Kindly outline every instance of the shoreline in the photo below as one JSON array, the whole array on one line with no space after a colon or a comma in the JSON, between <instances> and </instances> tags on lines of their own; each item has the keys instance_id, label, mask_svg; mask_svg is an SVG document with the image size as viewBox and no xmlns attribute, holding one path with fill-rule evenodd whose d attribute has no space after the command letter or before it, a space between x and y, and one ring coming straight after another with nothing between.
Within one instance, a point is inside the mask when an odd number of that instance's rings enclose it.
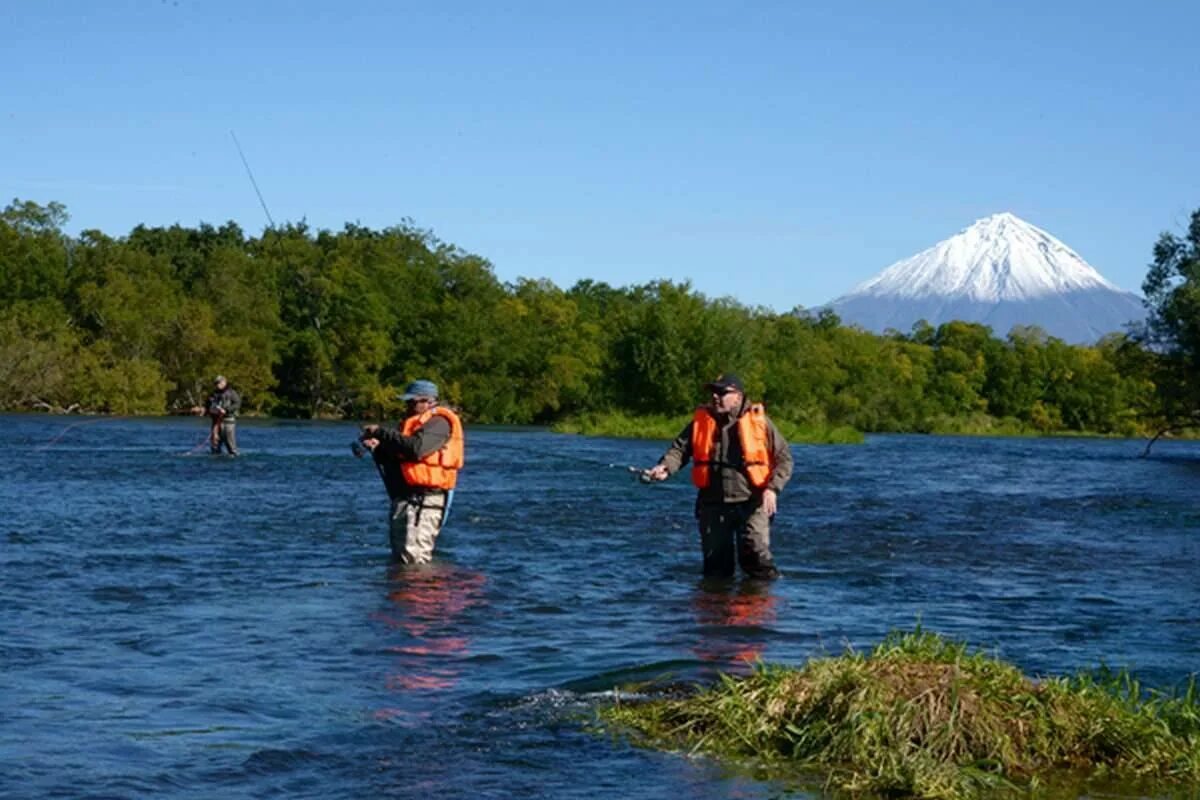
<instances>
[{"instance_id":1,"label":"shoreline","mask_svg":"<svg viewBox=\"0 0 1200 800\"><path fill-rule=\"evenodd\" d=\"M1008 424L984 425L940 426L925 430L896 430L863 432L849 426L805 426L786 420L772 419L791 444L827 445L832 444L863 444L868 436L902 435L1016 439L1107 439L1149 442L1154 436L1154 431L1111 432L1063 430L1045 431L1023 429ZM566 435L668 441L674 438L691 419L690 415L669 416L663 415L635 416L617 412L589 414L541 424L493 423L473 423L479 426L494 429L526 430L536 428ZM180 411L165 411L160 414L117 414L82 410L73 407L64 409L0 410L0 415L55 418L146 419L203 418L195 413ZM277 416L255 412L239 413L238 420L262 420L296 422L346 423L363 424L366 419L327 415L312 417ZM1158 441L1200 441L1200 428L1175 430L1159 437Z\"/></svg>"}]
</instances>

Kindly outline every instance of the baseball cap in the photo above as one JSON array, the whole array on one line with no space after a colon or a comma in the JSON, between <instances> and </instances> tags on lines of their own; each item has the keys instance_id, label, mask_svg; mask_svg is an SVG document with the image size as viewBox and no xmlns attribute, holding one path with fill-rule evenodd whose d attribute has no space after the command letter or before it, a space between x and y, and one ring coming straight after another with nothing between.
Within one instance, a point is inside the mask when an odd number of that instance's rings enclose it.
<instances>
[{"instance_id":1,"label":"baseball cap","mask_svg":"<svg viewBox=\"0 0 1200 800\"><path fill-rule=\"evenodd\" d=\"M404 393L400 395L400 399L406 401L424 397L436 399L438 396L438 388L436 384L428 380L416 380L409 383L405 388Z\"/></svg>"},{"instance_id":2,"label":"baseball cap","mask_svg":"<svg viewBox=\"0 0 1200 800\"><path fill-rule=\"evenodd\" d=\"M745 392L743 383L738 375L731 373L724 373L716 378L715 380L705 384L704 388L715 393L723 393L732 389L744 394Z\"/></svg>"}]
</instances>

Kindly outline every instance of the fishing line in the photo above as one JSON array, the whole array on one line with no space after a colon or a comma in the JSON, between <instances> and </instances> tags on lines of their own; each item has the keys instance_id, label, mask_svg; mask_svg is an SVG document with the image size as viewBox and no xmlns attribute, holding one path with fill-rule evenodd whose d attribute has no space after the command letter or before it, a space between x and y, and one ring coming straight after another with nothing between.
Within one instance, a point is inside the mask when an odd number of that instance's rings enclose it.
<instances>
[{"instance_id":1,"label":"fishing line","mask_svg":"<svg viewBox=\"0 0 1200 800\"><path fill-rule=\"evenodd\" d=\"M609 469L623 469L629 473L637 476L643 482L649 482L642 477L646 474L647 470L636 466L612 462L608 462L582 457L552 452L544 454L540 457L549 457L581 464ZM489 442L484 447L493 447L514 452L518 452L528 455L529 452L527 448L493 442ZM350 448L355 456L361 458L369 450L359 440L355 440L350 443Z\"/></svg>"},{"instance_id":2,"label":"fishing line","mask_svg":"<svg viewBox=\"0 0 1200 800\"><path fill-rule=\"evenodd\" d=\"M190 450L176 454L181 457L190 456L200 450L201 448L210 443L210 434L205 434Z\"/></svg>"},{"instance_id":3,"label":"fishing line","mask_svg":"<svg viewBox=\"0 0 1200 800\"><path fill-rule=\"evenodd\" d=\"M298 283L303 283L298 272L293 269L282 243L282 237L277 228L257 182L235 132L231 129L230 134L251 183L263 209L269 223L268 230L275 233L275 243L284 264L295 276ZM320 321L319 317L313 317L312 322L318 343L322 349L322 354L328 361L330 365L330 372L336 389L337 383L337 372L334 359L330 357L329 349L322 334ZM318 391L321 385L321 372L319 368L316 370ZM314 416L318 408L313 408Z\"/></svg>"},{"instance_id":4,"label":"fishing line","mask_svg":"<svg viewBox=\"0 0 1200 800\"><path fill-rule=\"evenodd\" d=\"M59 442L71 431L77 428L90 425L133 419L133 417L125 416L118 416L114 417L103 417L74 423L63 428L58 434L48 441L34 448L35 452L45 451ZM209 438L206 434L188 451L175 454L181 456L187 456L192 454L208 443Z\"/></svg>"},{"instance_id":5,"label":"fishing line","mask_svg":"<svg viewBox=\"0 0 1200 800\"><path fill-rule=\"evenodd\" d=\"M604 462L596 459L551 452L542 454L538 457L550 457L582 464L610 469L623 469L631 474L637 475L642 482L648 482L641 477L646 474L647 470L636 466L612 462ZM487 446L516 452L529 453L527 448L490 442Z\"/></svg>"},{"instance_id":6,"label":"fishing line","mask_svg":"<svg viewBox=\"0 0 1200 800\"><path fill-rule=\"evenodd\" d=\"M69 432L74 429L83 426L106 422L118 421L129 418L124 416L116 417L105 417L74 423L65 427L61 432L52 439L36 448L35 451L44 451L58 442Z\"/></svg>"}]
</instances>

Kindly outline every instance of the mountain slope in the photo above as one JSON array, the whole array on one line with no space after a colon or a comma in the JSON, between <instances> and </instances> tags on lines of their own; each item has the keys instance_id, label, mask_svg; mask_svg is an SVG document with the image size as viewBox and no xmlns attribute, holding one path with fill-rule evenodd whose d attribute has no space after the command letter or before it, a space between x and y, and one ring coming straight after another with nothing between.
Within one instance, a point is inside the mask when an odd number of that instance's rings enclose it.
<instances>
[{"instance_id":1,"label":"mountain slope","mask_svg":"<svg viewBox=\"0 0 1200 800\"><path fill-rule=\"evenodd\" d=\"M1107 333L1123 330L1128 322L1144 319L1145 312L1139 297L1116 287L1067 246L1048 233L1006 212L983 218L956 235L894 265L828 305L845 321L878 332L891 328L906 332L921 318L935 325L957 319L989 325L997 336L1005 336L1014 325L1036 325L1069 342L1093 342Z\"/></svg>"}]
</instances>

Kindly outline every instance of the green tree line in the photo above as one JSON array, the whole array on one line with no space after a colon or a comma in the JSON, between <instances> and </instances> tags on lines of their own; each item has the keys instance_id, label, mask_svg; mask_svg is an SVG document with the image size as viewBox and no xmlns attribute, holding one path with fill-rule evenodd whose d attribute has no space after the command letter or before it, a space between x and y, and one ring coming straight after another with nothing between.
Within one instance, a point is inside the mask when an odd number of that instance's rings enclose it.
<instances>
[{"instance_id":1,"label":"green tree line","mask_svg":"<svg viewBox=\"0 0 1200 800\"><path fill-rule=\"evenodd\" d=\"M335 233L294 222L250 237L237 224L137 228L117 238L93 229L67 236L65 207L15 200L0 213L0 409L142 414L180 413L201 402L217 372L229 376L251 412L290 417L375 417L396 412L398 388L412 377L430 377L472 421L487 423L549 423L593 414L682 415L696 405L699 385L725 370L737 370L778 419L814 428L848 426L864 431L1080 431L1133 434L1185 423L1195 411L1200 320L1200 211L1185 239L1161 239L1146 283L1152 321L1142 334L1114 334L1093 346L1072 346L1035 328L1018 328L1000 335L979 324L956 322L879 335L842 325L832 313L777 313L698 293L688 284L661 280L622 288L586 279L565 290L545 280L499 281L487 260L446 243L408 221L379 231L351 223Z\"/></svg>"}]
</instances>

